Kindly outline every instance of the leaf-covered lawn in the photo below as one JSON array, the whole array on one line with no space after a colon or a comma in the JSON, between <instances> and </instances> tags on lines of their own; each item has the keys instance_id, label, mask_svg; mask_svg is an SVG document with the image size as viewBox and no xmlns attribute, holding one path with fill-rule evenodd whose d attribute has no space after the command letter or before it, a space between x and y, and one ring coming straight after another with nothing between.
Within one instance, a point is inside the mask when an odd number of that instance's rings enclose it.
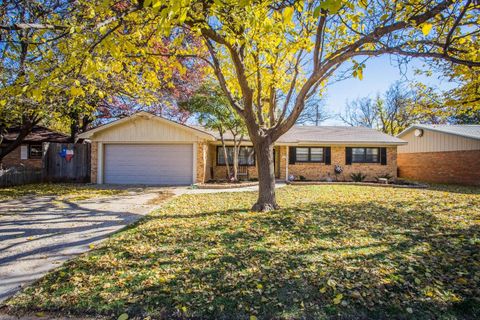
<instances>
[{"instance_id":1,"label":"leaf-covered lawn","mask_svg":"<svg viewBox=\"0 0 480 320\"><path fill-rule=\"evenodd\" d=\"M0 201L17 198L25 196L57 196L61 199L78 200L82 200L102 196L109 196L124 193L125 191L121 190L103 189L95 188L97 187L83 184L68 184L64 183L62 184L54 183L50 184L44 183L46 184L31 184L5 188L0 188Z\"/></svg>"},{"instance_id":2,"label":"leaf-covered lawn","mask_svg":"<svg viewBox=\"0 0 480 320\"><path fill-rule=\"evenodd\" d=\"M434 190L398 189L352 186L289 186L278 190L278 199L283 209L268 213L254 213L247 210L255 199L256 193L234 193L187 195L174 199L139 223L112 238L100 248L67 264L8 302L12 310L55 311L115 316L126 313L131 317L226 318L252 319L273 318L476 318L480 317L480 188L438 187Z\"/></svg>"}]
</instances>

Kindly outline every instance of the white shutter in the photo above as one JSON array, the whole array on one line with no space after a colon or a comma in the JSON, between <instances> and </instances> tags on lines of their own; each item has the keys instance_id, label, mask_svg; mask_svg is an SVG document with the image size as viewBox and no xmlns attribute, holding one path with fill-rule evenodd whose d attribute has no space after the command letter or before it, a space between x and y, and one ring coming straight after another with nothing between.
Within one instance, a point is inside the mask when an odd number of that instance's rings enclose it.
<instances>
[{"instance_id":1,"label":"white shutter","mask_svg":"<svg viewBox=\"0 0 480 320\"><path fill-rule=\"evenodd\" d=\"M20 156L21 160L25 160L28 159L28 145L21 145L20 150Z\"/></svg>"}]
</instances>

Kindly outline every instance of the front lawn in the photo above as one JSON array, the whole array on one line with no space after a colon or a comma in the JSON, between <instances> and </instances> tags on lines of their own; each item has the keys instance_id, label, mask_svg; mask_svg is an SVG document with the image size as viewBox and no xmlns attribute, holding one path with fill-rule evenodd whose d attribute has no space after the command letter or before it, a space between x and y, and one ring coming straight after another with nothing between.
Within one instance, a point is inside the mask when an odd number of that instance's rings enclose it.
<instances>
[{"instance_id":1,"label":"front lawn","mask_svg":"<svg viewBox=\"0 0 480 320\"><path fill-rule=\"evenodd\" d=\"M278 190L278 200L283 209L269 213L255 213L248 210L255 199L256 193L233 193L186 195L176 198L134 226L116 235L99 248L66 264L7 303L11 311L48 311L79 314L102 314L115 317L125 313L132 317L261 319L266 318L476 318L480 317L480 188L439 187L425 190L351 186L288 186Z\"/></svg>"},{"instance_id":2,"label":"front lawn","mask_svg":"<svg viewBox=\"0 0 480 320\"><path fill-rule=\"evenodd\" d=\"M74 201L77 200L83 200L96 197L116 195L126 192L123 190L101 189L93 185L66 183L43 183L41 184L30 184L19 186L0 188L0 201L3 200L13 199L26 196L56 196L60 199L66 199Z\"/></svg>"}]
</instances>

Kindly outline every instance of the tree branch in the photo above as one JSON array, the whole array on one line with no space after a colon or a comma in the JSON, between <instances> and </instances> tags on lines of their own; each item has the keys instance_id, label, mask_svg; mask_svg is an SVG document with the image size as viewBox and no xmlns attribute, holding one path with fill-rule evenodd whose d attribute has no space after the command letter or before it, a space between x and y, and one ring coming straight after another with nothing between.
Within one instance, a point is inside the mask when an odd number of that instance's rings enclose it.
<instances>
[{"instance_id":1,"label":"tree branch","mask_svg":"<svg viewBox=\"0 0 480 320\"><path fill-rule=\"evenodd\" d=\"M0 30L14 31L23 30L33 30L31 29L38 30L64 30L68 27L65 26L48 24L34 23L15 23L11 25L0 25Z\"/></svg>"},{"instance_id":2,"label":"tree branch","mask_svg":"<svg viewBox=\"0 0 480 320\"><path fill-rule=\"evenodd\" d=\"M455 30L458 26L461 20L465 14L468 8L471 3L471 0L468 0L458 17L456 19L446 38L445 44L443 48L444 53L446 54L448 50L449 45L450 47L452 37Z\"/></svg>"},{"instance_id":3,"label":"tree branch","mask_svg":"<svg viewBox=\"0 0 480 320\"><path fill-rule=\"evenodd\" d=\"M231 105L239 114L240 116L244 117L244 109L242 109L240 105L236 102L227 86L227 82L221 70L221 67L214 48L209 39L205 39L206 46L211 56L213 63L213 68L218 80L220 85Z\"/></svg>"}]
</instances>

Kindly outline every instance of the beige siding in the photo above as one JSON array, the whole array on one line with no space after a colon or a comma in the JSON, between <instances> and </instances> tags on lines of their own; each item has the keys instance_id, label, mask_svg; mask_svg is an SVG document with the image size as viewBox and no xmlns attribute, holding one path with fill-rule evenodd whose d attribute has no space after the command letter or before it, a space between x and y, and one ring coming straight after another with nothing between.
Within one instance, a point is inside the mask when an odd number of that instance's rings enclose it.
<instances>
[{"instance_id":1,"label":"beige siding","mask_svg":"<svg viewBox=\"0 0 480 320\"><path fill-rule=\"evenodd\" d=\"M174 125L160 119L154 118L138 117L124 123L112 127L94 134L94 136L90 140L104 142L153 142L157 143L162 142L168 143L189 142L196 142L201 139L189 130L180 126Z\"/></svg>"},{"instance_id":2,"label":"beige siding","mask_svg":"<svg viewBox=\"0 0 480 320\"><path fill-rule=\"evenodd\" d=\"M400 146L398 148L398 153L409 153L432 152L454 151L465 150L480 150L480 140L471 139L455 135L438 132L424 129L424 133L422 137L416 137L413 130L400 137L403 140L407 141L408 145Z\"/></svg>"}]
</instances>

